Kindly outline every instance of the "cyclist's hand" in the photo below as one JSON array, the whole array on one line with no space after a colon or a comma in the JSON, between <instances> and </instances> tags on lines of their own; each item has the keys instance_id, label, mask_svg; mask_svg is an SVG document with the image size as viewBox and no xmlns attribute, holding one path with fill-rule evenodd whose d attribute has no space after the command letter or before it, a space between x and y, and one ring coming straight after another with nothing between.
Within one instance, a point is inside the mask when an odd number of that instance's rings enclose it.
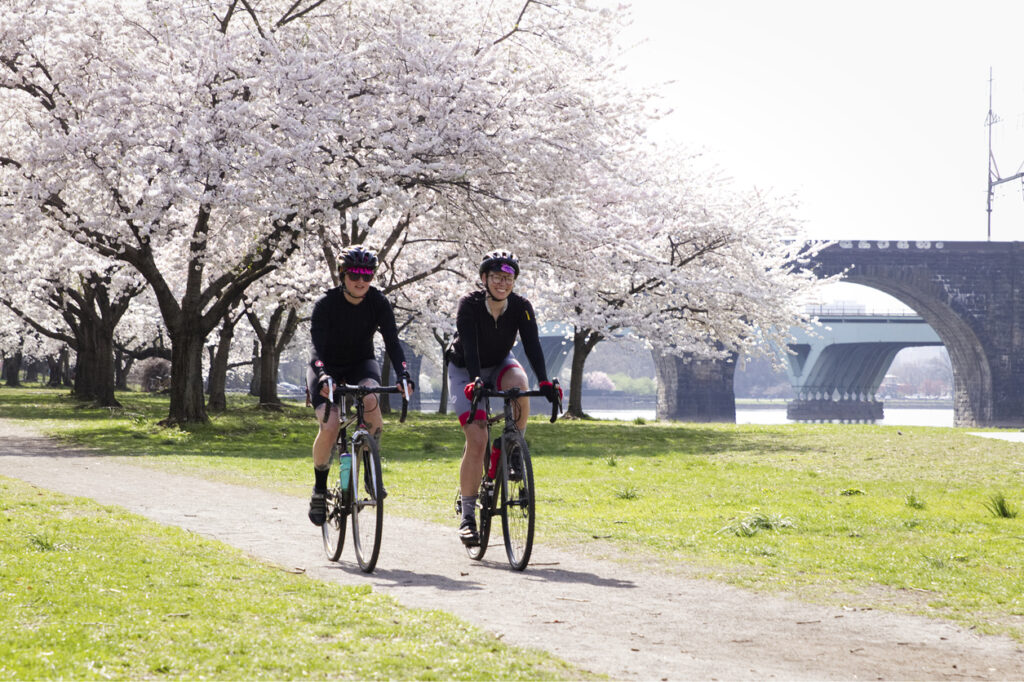
<instances>
[{"instance_id":1,"label":"cyclist's hand","mask_svg":"<svg viewBox=\"0 0 1024 682\"><path fill-rule=\"evenodd\" d=\"M469 383L465 385L464 390L464 394L468 400L472 402L474 398L474 394L478 384L474 381Z\"/></svg>"},{"instance_id":2,"label":"cyclist's hand","mask_svg":"<svg viewBox=\"0 0 1024 682\"><path fill-rule=\"evenodd\" d=\"M563 397L563 393L560 385L556 385L549 381L544 381L539 383L539 390L542 394L550 403L554 404L556 401L561 403Z\"/></svg>"},{"instance_id":3,"label":"cyclist's hand","mask_svg":"<svg viewBox=\"0 0 1024 682\"><path fill-rule=\"evenodd\" d=\"M323 398L331 399L329 384L331 378L329 374L324 374L318 379L319 393Z\"/></svg>"},{"instance_id":4,"label":"cyclist's hand","mask_svg":"<svg viewBox=\"0 0 1024 682\"><path fill-rule=\"evenodd\" d=\"M409 394L413 393L415 389L415 384L411 377L410 373L407 371L403 371L401 375L401 379L397 387L402 389L402 381L406 382L408 389Z\"/></svg>"}]
</instances>

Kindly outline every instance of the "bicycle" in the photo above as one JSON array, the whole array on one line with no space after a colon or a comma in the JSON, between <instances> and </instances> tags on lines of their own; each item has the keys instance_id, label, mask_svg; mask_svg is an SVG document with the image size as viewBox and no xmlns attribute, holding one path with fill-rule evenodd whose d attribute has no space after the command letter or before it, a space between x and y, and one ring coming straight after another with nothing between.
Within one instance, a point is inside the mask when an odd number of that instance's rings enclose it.
<instances>
[{"instance_id":1,"label":"bicycle","mask_svg":"<svg viewBox=\"0 0 1024 682\"><path fill-rule=\"evenodd\" d=\"M474 560L482 560L488 547L492 517L501 516L504 543L509 564L514 570L521 571L527 567L532 550L535 526L535 491L532 464L528 447L523 434L516 425L517 398L544 396L540 391L524 391L517 388L501 391L486 388L478 381L471 404L468 423L472 422L476 414L479 400L483 399L486 418L487 444L491 443L491 426L504 420L498 457L492 462L490 450L485 458L477 502L479 517L479 545L466 547L467 555ZM503 413L491 417L489 399L493 397L503 399ZM551 424L556 421L561 408L561 400L552 403ZM456 494L456 513L461 516L461 494ZM553 381L557 391L558 382Z\"/></svg>"},{"instance_id":2,"label":"bicycle","mask_svg":"<svg viewBox=\"0 0 1024 682\"><path fill-rule=\"evenodd\" d=\"M378 441L366 430L363 401L367 395L399 393L403 396L400 423L406 420L408 405L408 393L405 387L370 387L345 384L336 387L330 378L328 384L331 397L324 414L324 423L328 420L332 407L338 403L344 415L344 398L350 395L355 401L355 414L344 417L331 453L331 459L338 461L336 484L330 487L326 496L327 514L322 530L324 550L331 561L339 561L345 541L346 518L351 516L353 546L360 569L367 574L374 570L379 554L383 522L383 502L387 494L383 484ZM356 428L351 437L347 438L347 429L354 424ZM342 464L347 460L350 464L346 469Z\"/></svg>"}]
</instances>

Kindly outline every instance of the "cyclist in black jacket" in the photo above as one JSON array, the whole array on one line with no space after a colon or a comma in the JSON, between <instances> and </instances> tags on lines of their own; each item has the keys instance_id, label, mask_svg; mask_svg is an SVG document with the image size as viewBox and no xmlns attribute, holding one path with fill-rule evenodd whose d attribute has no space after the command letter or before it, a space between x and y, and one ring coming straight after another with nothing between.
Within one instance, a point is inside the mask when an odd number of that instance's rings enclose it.
<instances>
[{"instance_id":1,"label":"cyclist in black jacket","mask_svg":"<svg viewBox=\"0 0 1024 682\"><path fill-rule=\"evenodd\" d=\"M463 515L459 530L460 537L465 544L472 546L479 543L475 516L476 494L487 448L484 411L478 410L473 422L468 423L473 387L477 377L490 387L501 391L516 387L529 390L526 372L510 353L518 335L530 364L539 382L539 388L552 403L561 389L548 380L535 313L528 299L512 292L519 273L519 262L515 255L506 251L494 251L484 255L479 270L483 289L460 298L456 315L457 334L449 359L449 377L450 391L466 440L460 471L460 487ZM525 432L529 411L529 398L519 398L517 426Z\"/></svg>"},{"instance_id":2,"label":"cyclist in black jacket","mask_svg":"<svg viewBox=\"0 0 1024 682\"><path fill-rule=\"evenodd\" d=\"M308 517L316 525L323 525L326 518L325 498L330 462L330 454L340 427L340 414L337 406L333 407L327 422L323 421L324 412L330 399L327 381L331 377L335 382L376 387L380 385L381 375L374 351L374 334L379 331L382 335L387 353L400 378L406 380L411 390L413 386L399 340L392 306L381 292L370 285L378 263L376 253L357 245L345 251L339 268L342 276L342 285L330 290L315 303L311 317L312 359L307 374L307 385L320 428L312 448L315 480ZM366 424L373 436L379 438L383 423L376 396L370 394L364 400Z\"/></svg>"}]
</instances>

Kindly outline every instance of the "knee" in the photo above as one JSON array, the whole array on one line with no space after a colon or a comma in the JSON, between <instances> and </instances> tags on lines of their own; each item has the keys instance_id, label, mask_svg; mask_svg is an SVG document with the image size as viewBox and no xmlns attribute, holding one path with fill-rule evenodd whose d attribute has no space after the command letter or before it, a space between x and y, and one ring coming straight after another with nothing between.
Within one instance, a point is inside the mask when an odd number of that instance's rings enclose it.
<instances>
[{"instance_id":1,"label":"knee","mask_svg":"<svg viewBox=\"0 0 1024 682\"><path fill-rule=\"evenodd\" d=\"M508 371L501 377L499 390L507 390L513 388L518 388L524 390L528 390L528 379L524 370L517 367Z\"/></svg>"},{"instance_id":2,"label":"knee","mask_svg":"<svg viewBox=\"0 0 1024 682\"><path fill-rule=\"evenodd\" d=\"M464 429L468 449L475 450L482 448L486 443L487 435L484 426L474 423L467 425Z\"/></svg>"},{"instance_id":3,"label":"knee","mask_svg":"<svg viewBox=\"0 0 1024 682\"><path fill-rule=\"evenodd\" d=\"M325 403L318 407L315 412L320 432L326 435L336 435L340 426L340 415L337 409L331 409L327 421L324 421L324 415L328 407Z\"/></svg>"}]
</instances>

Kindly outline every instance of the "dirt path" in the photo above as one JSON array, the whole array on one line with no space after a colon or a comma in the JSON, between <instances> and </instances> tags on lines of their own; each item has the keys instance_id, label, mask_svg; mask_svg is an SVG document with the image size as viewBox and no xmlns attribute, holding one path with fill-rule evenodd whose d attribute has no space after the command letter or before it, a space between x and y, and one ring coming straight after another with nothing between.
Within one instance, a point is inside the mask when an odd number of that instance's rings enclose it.
<instances>
[{"instance_id":1,"label":"dirt path","mask_svg":"<svg viewBox=\"0 0 1024 682\"><path fill-rule=\"evenodd\" d=\"M508 643L544 649L568 661L617 679L668 680L784 679L788 680L919 679L1024 680L1024 648L1008 638L982 636L949 623L870 610L827 608L741 590L711 582L670 576L537 545L529 570L521 574L508 570L502 547L491 545L487 561L469 561L450 527L387 516L381 558L372 577L359 573L348 545L339 565L325 561L316 531L305 518L307 500L133 466L116 459L69 451L13 422L0 420L0 474L53 490L119 506L161 523L179 526L226 543L281 567L302 569L313 578L348 584L368 584L408 606L445 610L497 634Z\"/></svg>"}]
</instances>

